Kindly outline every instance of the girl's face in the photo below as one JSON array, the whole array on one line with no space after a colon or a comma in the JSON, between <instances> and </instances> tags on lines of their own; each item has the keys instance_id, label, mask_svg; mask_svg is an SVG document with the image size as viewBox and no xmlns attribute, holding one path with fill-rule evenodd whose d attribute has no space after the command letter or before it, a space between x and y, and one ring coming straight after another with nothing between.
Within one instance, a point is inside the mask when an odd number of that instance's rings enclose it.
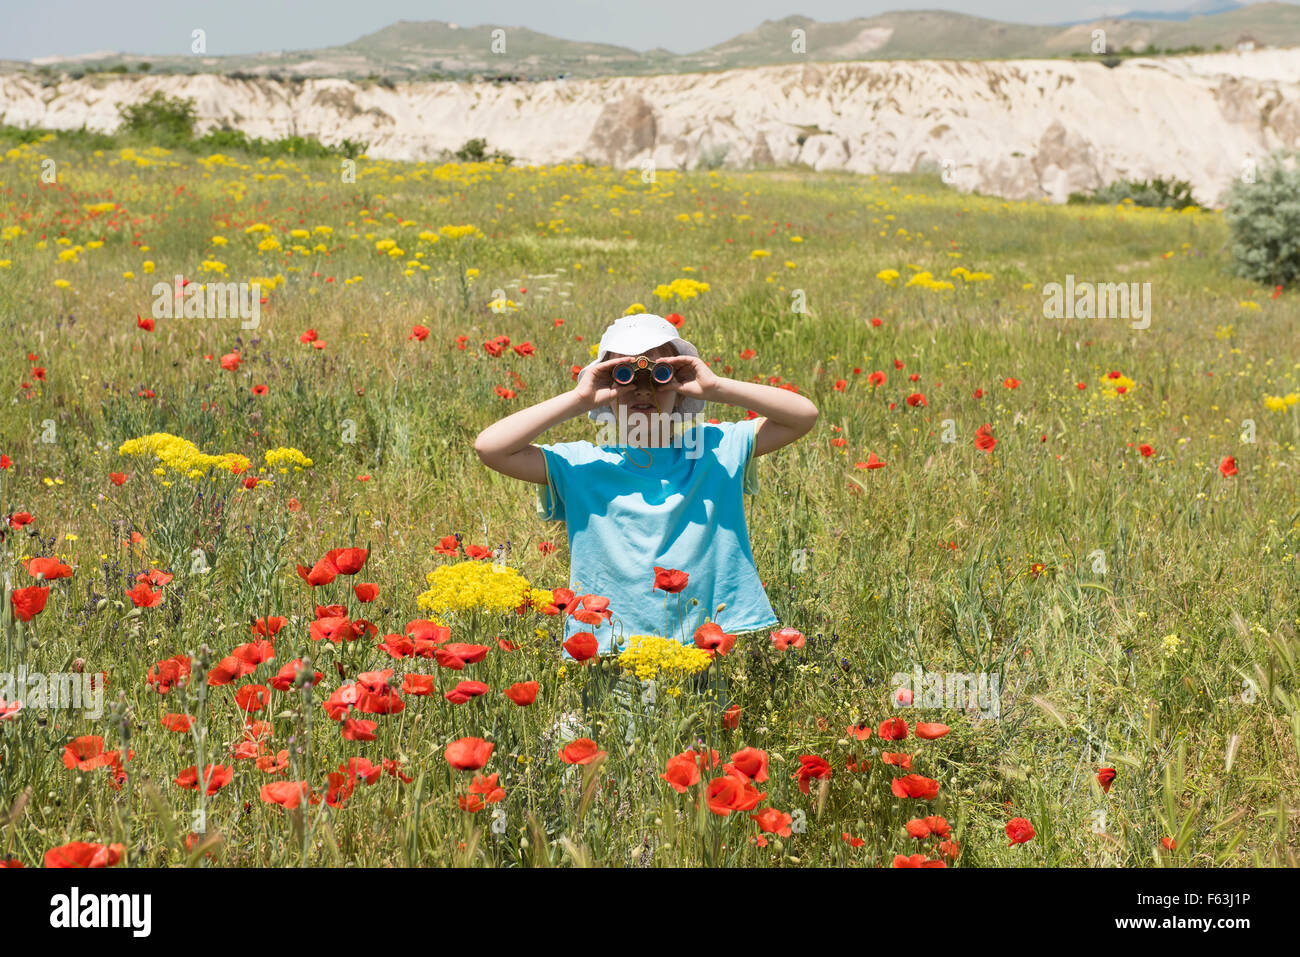
<instances>
[{"instance_id":1,"label":"girl's face","mask_svg":"<svg viewBox=\"0 0 1300 957\"><path fill-rule=\"evenodd\" d=\"M634 421L634 417L650 415L660 412L669 413L675 410L678 392L655 384L648 376L638 375L630 385L616 387L617 395L611 403L612 412L620 419L625 413L630 426ZM672 344L666 343L641 354L653 359L677 356L677 351ZM606 358L636 358L611 351Z\"/></svg>"}]
</instances>

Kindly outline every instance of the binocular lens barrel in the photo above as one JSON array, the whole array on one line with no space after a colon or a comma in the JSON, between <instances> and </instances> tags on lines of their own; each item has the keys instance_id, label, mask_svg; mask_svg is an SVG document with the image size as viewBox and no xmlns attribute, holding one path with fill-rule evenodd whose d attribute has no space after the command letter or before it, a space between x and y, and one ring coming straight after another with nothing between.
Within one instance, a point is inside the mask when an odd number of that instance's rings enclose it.
<instances>
[{"instance_id":1,"label":"binocular lens barrel","mask_svg":"<svg viewBox=\"0 0 1300 957\"><path fill-rule=\"evenodd\" d=\"M648 371L655 382L660 385L666 384L672 380L674 372L671 366L642 356L618 365L614 369L612 375L614 382L620 385L627 385L633 382L638 372L643 371Z\"/></svg>"}]
</instances>

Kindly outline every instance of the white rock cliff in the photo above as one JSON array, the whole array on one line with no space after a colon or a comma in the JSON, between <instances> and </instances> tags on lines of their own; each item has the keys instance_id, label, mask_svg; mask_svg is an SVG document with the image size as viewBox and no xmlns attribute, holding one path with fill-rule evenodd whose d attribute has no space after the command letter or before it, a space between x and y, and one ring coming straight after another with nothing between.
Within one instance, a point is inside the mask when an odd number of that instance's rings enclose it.
<instances>
[{"instance_id":1,"label":"white rock cliff","mask_svg":"<svg viewBox=\"0 0 1300 957\"><path fill-rule=\"evenodd\" d=\"M124 77L95 75L47 86L27 74L0 75L0 122L22 126L109 131L118 126L117 106L146 99L155 90L196 100L200 132L225 125L256 136L312 135L331 145L346 138L369 142L369 156L426 161L477 136L523 163L546 164L580 159L626 167L652 160L659 168L690 168L713 161L731 169L802 163L821 171L904 172L933 167L956 187L1017 199L1065 200L1069 194L1120 179L1168 176L1188 180L1202 202L1216 202L1230 182L1276 147L1300 148L1300 49L1125 61L1117 67L1063 60L808 63L708 73L504 84L432 82L388 86L333 79L234 79L217 75Z\"/></svg>"}]
</instances>

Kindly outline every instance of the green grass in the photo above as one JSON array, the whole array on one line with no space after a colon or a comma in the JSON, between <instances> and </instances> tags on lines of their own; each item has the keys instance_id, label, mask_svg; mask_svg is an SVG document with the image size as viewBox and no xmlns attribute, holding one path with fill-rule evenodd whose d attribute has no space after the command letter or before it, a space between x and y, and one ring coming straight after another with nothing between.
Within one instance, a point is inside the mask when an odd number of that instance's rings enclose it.
<instances>
[{"instance_id":1,"label":"green grass","mask_svg":"<svg viewBox=\"0 0 1300 957\"><path fill-rule=\"evenodd\" d=\"M99 151L59 136L0 153L0 371L12 395L0 417L0 515L25 510L36 519L0 545L7 590L28 585L27 559L57 554L76 569L27 627L5 614L6 670L107 672L104 717L30 707L0 724L4 852L34 866L46 850L72 840L124 843L130 865L184 864L200 797L172 782L195 762L233 766L234 779L202 806L213 860L242 867L317 864L885 865L923 848L902 829L909 818L945 815L962 849L956 866L1235 866L1295 862L1298 746L1296 572L1299 405L1270 410L1264 400L1300 391L1294 293L1278 296L1229 275L1226 228L1216 213L1014 203L948 192L937 180L819 175L797 170L657 176L588 167L423 166L359 159L355 184L341 181L339 159L215 159L186 153ZM685 316L682 331L721 375L795 384L822 412L814 433L761 461L748 524L759 570L779 617L809 637L804 649L782 653L754 635L635 729L635 748L623 743L627 716L605 691L618 666L561 664L557 619L534 612L449 619L453 640L489 645L485 661L439 675L440 691L469 678L493 689L463 706L407 694L402 713L379 717L376 742L347 742L321 707L345 673L439 673L433 660L392 660L374 645L427 613L415 604L444 535L492 548L510 542L509 563L540 589L568 584L564 529L536 518L532 488L484 469L471 450L474 435L497 417L565 390L607 324L633 306ZM763 803L791 815L802 829L757 848L749 814L711 815L701 797L715 770L682 796L661 780L668 758L702 741L727 756L749 745L771 756ZM180 274L196 281L277 278L255 331L223 319L159 319L152 334L136 327L153 305L152 285ZM122 442L157 431L181 436L208 453L241 452L262 470L264 450L292 445L314 460L312 468L194 480L117 453ZM305 654L325 676L309 694L271 692L269 752L292 762L276 777L229 753L242 734L233 692ZM249 639L252 618L286 615L273 660L233 685L154 692L144 677L155 661L193 652L199 676ZM1152 283L1153 321L1044 319L1042 287L1066 278ZM999 675L1000 716L891 705L892 675L915 668ZM352 756L401 760L409 784L384 775L336 809L321 803L303 814L262 803L261 786L280 777L325 791L327 773ZM449 770L442 749L464 734L489 738L505 801L473 814L457 806L473 776ZM380 584L379 600L361 606L343 577L312 592L293 569L349 544L371 549L359 580ZM607 758L585 769L560 764L551 727L563 712L582 714ZM134 753L121 791L108 769L68 770L63 745L86 733ZM334 603L376 624L378 636L336 646L308 637L316 606ZM895 716L950 725L937 741L851 741L846 728ZM895 799L881 750L915 755L912 771L941 783L936 800ZM176 573L158 607L135 610L124 592L150 566ZM803 795L793 777L802 754L828 759L834 775ZM682 276L710 284L696 299L661 302L653 290ZM189 711L208 729L204 740L160 728L162 714ZM542 685L536 705L516 709L499 691L529 678ZM480 345L500 333L538 354L491 358ZM1011 848L1002 828L1012 816L1032 820L1035 839ZM714 687L743 711L737 731L723 729ZM433 242L418 235L465 223L482 235ZM584 419L563 424L541 442L591 437ZM1125 395L1103 395L1102 380L1115 370L1135 383ZM950 291L905 285L919 269L954 284ZM973 442L985 422L999 442L990 453ZM1107 796L1094 779L1104 765L1119 772ZM233 351L243 358L233 373L216 362ZM874 451L886 468L855 468ZM299 341L312 328L325 348Z\"/></svg>"}]
</instances>

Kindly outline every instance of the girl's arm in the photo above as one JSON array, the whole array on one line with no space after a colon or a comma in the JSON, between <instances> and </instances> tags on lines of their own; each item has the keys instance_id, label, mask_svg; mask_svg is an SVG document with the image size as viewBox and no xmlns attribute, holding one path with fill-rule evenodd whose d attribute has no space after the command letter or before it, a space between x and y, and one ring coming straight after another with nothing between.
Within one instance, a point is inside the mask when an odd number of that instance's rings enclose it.
<instances>
[{"instance_id":1,"label":"girl's arm","mask_svg":"<svg viewBox=\"0 0 1300 957\"><path fill-rule=\"evenodd\" d=\"M474 448L482 464L506 475L539 485L546 485L547 479L544 451L531 442L555 425L606 404L614 397L609 371L622 360L615 359L594 366L573 389L507 416L486 428L476 438Z\"/></svg>"},{"instance_id":2,"label":"girl's arm","mask_svg":"<svg viewBox=\"0 0 1300 957\"><path fill-rule=\"evenodd\" d=\"M680 356L663 360L673 365L675 377L671 385L686 395L753 410L761 416L756 429L753 456L762 455L791 443L811 430L819 417L819 410L809 399L792 391L762 384L745 382L718 376L698 357Z\"/></svg>"},{"instance_id":3,"label":"girl's arm","mask_svg":"<svg viewBox=\"0 0 1300 957\"><path fill-rule=\"evenodd\" d=\"M798 393L772 386L719 377L710 400L753 410L761 415L755 433L753 456L760 456L790 444L811 430L819 418L819 411L813 402Z\"/></svg>"}]
</instances>

